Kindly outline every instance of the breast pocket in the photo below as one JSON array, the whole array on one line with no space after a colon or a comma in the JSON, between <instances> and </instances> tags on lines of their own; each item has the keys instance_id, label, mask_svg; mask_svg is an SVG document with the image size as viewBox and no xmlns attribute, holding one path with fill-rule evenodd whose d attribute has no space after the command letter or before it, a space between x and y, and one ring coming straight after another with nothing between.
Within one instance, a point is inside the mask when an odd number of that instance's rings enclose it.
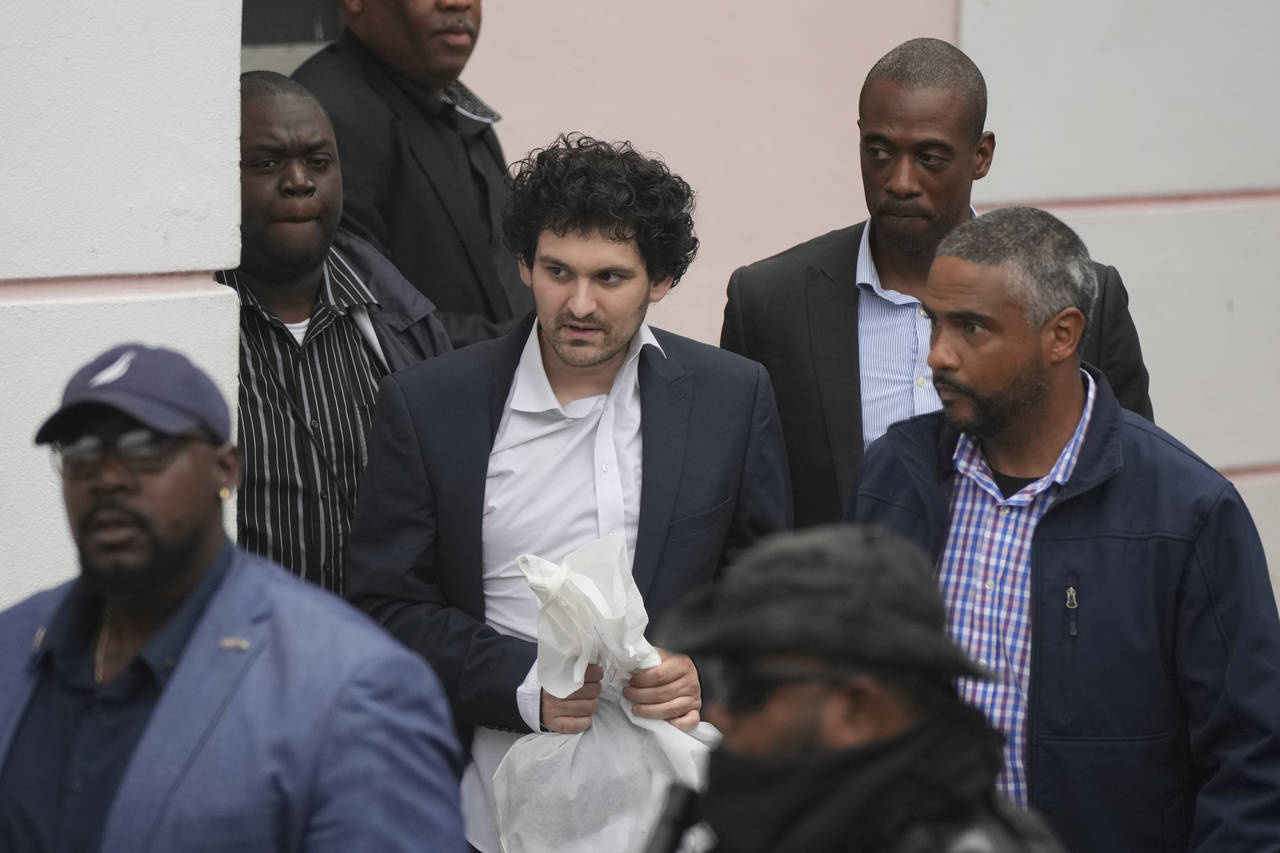
<instances>
[{"instance_id":1,"label":"breast pocket","mask_svg":"<svg viewBox=\"0 0 1280 853\"><path fill-rule=\"evenodd\" d=\"M731 496L710 509L673 520L669 526L667 540L671 543L675 543L708 531L723 523L731 515L734 505L734 500Z\"/></svg>"}]
</instances>

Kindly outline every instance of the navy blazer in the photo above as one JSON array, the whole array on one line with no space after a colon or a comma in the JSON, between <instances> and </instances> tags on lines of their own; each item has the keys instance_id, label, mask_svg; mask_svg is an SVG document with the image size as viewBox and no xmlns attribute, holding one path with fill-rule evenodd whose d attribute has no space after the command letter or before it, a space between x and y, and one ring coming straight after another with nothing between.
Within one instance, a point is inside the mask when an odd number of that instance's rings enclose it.
<instances>
[{"instance_id":1,"label":"navy blazer","mask_svg":"<svg viewBox=\"0 0 1280 853\"><path fill-rule=\"evenodd\" d=\"M858 323L860 290L855 280L859 249L865 222L820 236L734 272L730 280L720 346L763 363L775 384L791 468L796 524L801 527L838 521L847 507L845 499L864 450L860 382ZM1148 380L1137 333L1128 310L1128 296L1116 268L1094 263L1099 285L1097 301L1080 346L1083 360L1102 368L1122 405L1151 420Z\"/></svg>"},{"instance_id":2,"label":"navy blazer","mask_svg":"<svg viewBox=\"0 0 1280 853\"><path fill-rule=\"evenodd\" d=\"M505 336L427 361L385 379L381 386L371 434L369 459L348 544L347 563L349 597L430 662L447 688L457 724L465 730L479 725L529 731L517 708L515 693L536 659L536 644L501 634L486 625L482 573L482 511L490 451L517 366L534 321L531 316ZM781 432L768 376L760 365L710 346L654 329L666 357L651 346L642 349L638 370L642 411L642 489L633 572L653 626L669 606L688 591L711 581L731 553L791 524L790 489Z\"/></svg>"},{"instance_id":3,"label":"navy blazer","mask_svg":"<svg viewBox=\"0 0 1280 853\"><path fill-rule=\"evenodd\" d=\"M236 549L228 573L202 616L158 702L122 778L103 832L101 853L166 853L183 850L268 851L466 851L458 796L459 750L443 694L431 671L358 612L331 595L291 577L281 567ZM37 594L0 615L0 705L0 767L32 694L43 628L69 590L69 584Z\"/></svg>"}]
</instances>

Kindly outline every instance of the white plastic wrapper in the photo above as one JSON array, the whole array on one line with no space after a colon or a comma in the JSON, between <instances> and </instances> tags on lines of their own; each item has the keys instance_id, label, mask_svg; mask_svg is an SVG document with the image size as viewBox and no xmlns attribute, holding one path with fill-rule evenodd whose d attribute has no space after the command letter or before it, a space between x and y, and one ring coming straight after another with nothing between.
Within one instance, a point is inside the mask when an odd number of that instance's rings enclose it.
<instances>
[{"instance_id":1,"label":"white plastic wrapper","mask_svg":"<svg viewBox=\"0 0 1280 853\"><path fill-rule=\"evenodd\" d=\"M708 724L700 724L697 736L685 733L666 722L636 718L619 692L634 671L659 664L660 656L643 635L649 619L632 576L623 538L615 534L585 545L567 556L561 566L528 554L517 560L539 602L537 671L542 688L563 699L581 687L587 664L597 662L604 668L602 697L589 729L582 734L534 733L515 742L494 774L497 826L505 853L596 853L635 850L645 842L672 780L700 790L704 783L708 745L719 734Z\"/></svg>"}]
</instances>

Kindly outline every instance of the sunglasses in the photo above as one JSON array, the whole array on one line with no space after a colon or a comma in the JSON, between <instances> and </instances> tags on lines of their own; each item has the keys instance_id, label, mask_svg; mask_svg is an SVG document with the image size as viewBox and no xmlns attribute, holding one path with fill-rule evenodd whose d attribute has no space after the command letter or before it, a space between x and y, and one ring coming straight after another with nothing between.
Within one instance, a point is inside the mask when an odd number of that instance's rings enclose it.
<instances>
[{"instance_id":1,"label":"sunglasses","mask_svg":"<svg viewBox=\"0 0 1280 853\"><path fill-rule=\"evenodd\" d=\"M770 663L719 658L699 661L699 672L707 699L718 703L731 713L749 713L760 709L774 690L783 685L809 683L836 685L846 682L857 671L816 663Z\"/></svg>"},{"instance_id":2,"label":"sunglasses","mask_svg":"<svg viewBox=\"0 0 1280 853\"><path fill-rule=\"evenodd\" d=\"M111 439L92 433L82 435L68 442L53 442L52 449L55 469L66 478L74 480L89 478L97 474L110 452L133 473L154 473L164 469L173 459L184 442L195 441L216 444L211 438L201 435L166 435L144 427L123 431Z\"/></svg>"}]
</instances>

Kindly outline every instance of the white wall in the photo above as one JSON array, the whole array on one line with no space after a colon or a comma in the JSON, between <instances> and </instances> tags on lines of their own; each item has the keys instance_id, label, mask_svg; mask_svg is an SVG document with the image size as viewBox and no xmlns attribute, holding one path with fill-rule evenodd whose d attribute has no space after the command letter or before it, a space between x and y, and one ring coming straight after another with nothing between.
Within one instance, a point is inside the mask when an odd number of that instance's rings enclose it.
<instances>
[{"instance_id":1,"label":"white wall","mask_svg":"<svg viewBox=\"0 0 1280 853\"><path fill-rule=\"evenodd\" d=\"M1150 373L1155 420L1237 483L1259 526L1278 591L1280 582L1280 394L1275 372L1280 365L1280 341L1272 319L1280 313L1280 268L1274 258L1280 230L1280 158L1273 156L1280 127L1275 86L1280 77L1280 55L1272 43L1280 27L1280 4L1265 0L1210 4L1192 0L1077 0L1073 2L960 0L959 44L983 70L989 89L988 127L997 134L996 159L990 175L975 187L975 202L986 207L1028 202L1050 209L1079 231L1095 258L1116 265L1125 280Z\"/></svg>"},{"instance_id":2,"label":"white wall","mask_svg":"<svg viewBox=\"0 0 1280 853\"><path fill-rule=\"evenodd\" d=\"M0 537L10 554L0 572L0 607L77 574L78 564L63 510L60 480L52 468L48 449L31 443L38 426L57 408L64 384L73 372L97 354L119 343L132 340L179 349L211 375L233 407L236 396L238 311L229 290L206 276L192 275L137 281L42 282L38 287L0 285L0 293L19 288L26 297L0 300L0 327L5 360L23 354L11 370L6 368L0 424L0 447L4 448L4 487L0 489ZM104 299L103 287L117 293Z\"/></svg>"},{"instance_id":3,"label":"white wall","mask_svg":"<svg viewBox=\"0 0 1280 853\"><path fill-rule=\"evenodd\" d=\"M5 474L0 496L0 535L11 555L0 572L0 608L77 572L56 478L44 452L31 446L36 425L55 408L63 386L76 368L107 347L130 339L182 349L207 370L234 401L237 361L237 308L233 292L212 282L209 271L239 265L238 95L240 0L98 2L94 0L61 0L12 5L0 33L0 113L5 118L0 140L0 346L0 466Z\"/></svg>"},{"instance_id":4,"label":"white wall","mask_svg":"<svg viewBox=\"0 0 1280 853\"><path fill-rule=\"evenodd\" d=\"M240 6L236 0L203 0L197 3L150 0L110 3L93 0L61 0L55 3L22 3L6 8L0 42L0 112L5 127L0 142L0 188L6 203L0 206L0 279L218 269L238 262L238 86Z\"/></svg>"}]
</instances>

